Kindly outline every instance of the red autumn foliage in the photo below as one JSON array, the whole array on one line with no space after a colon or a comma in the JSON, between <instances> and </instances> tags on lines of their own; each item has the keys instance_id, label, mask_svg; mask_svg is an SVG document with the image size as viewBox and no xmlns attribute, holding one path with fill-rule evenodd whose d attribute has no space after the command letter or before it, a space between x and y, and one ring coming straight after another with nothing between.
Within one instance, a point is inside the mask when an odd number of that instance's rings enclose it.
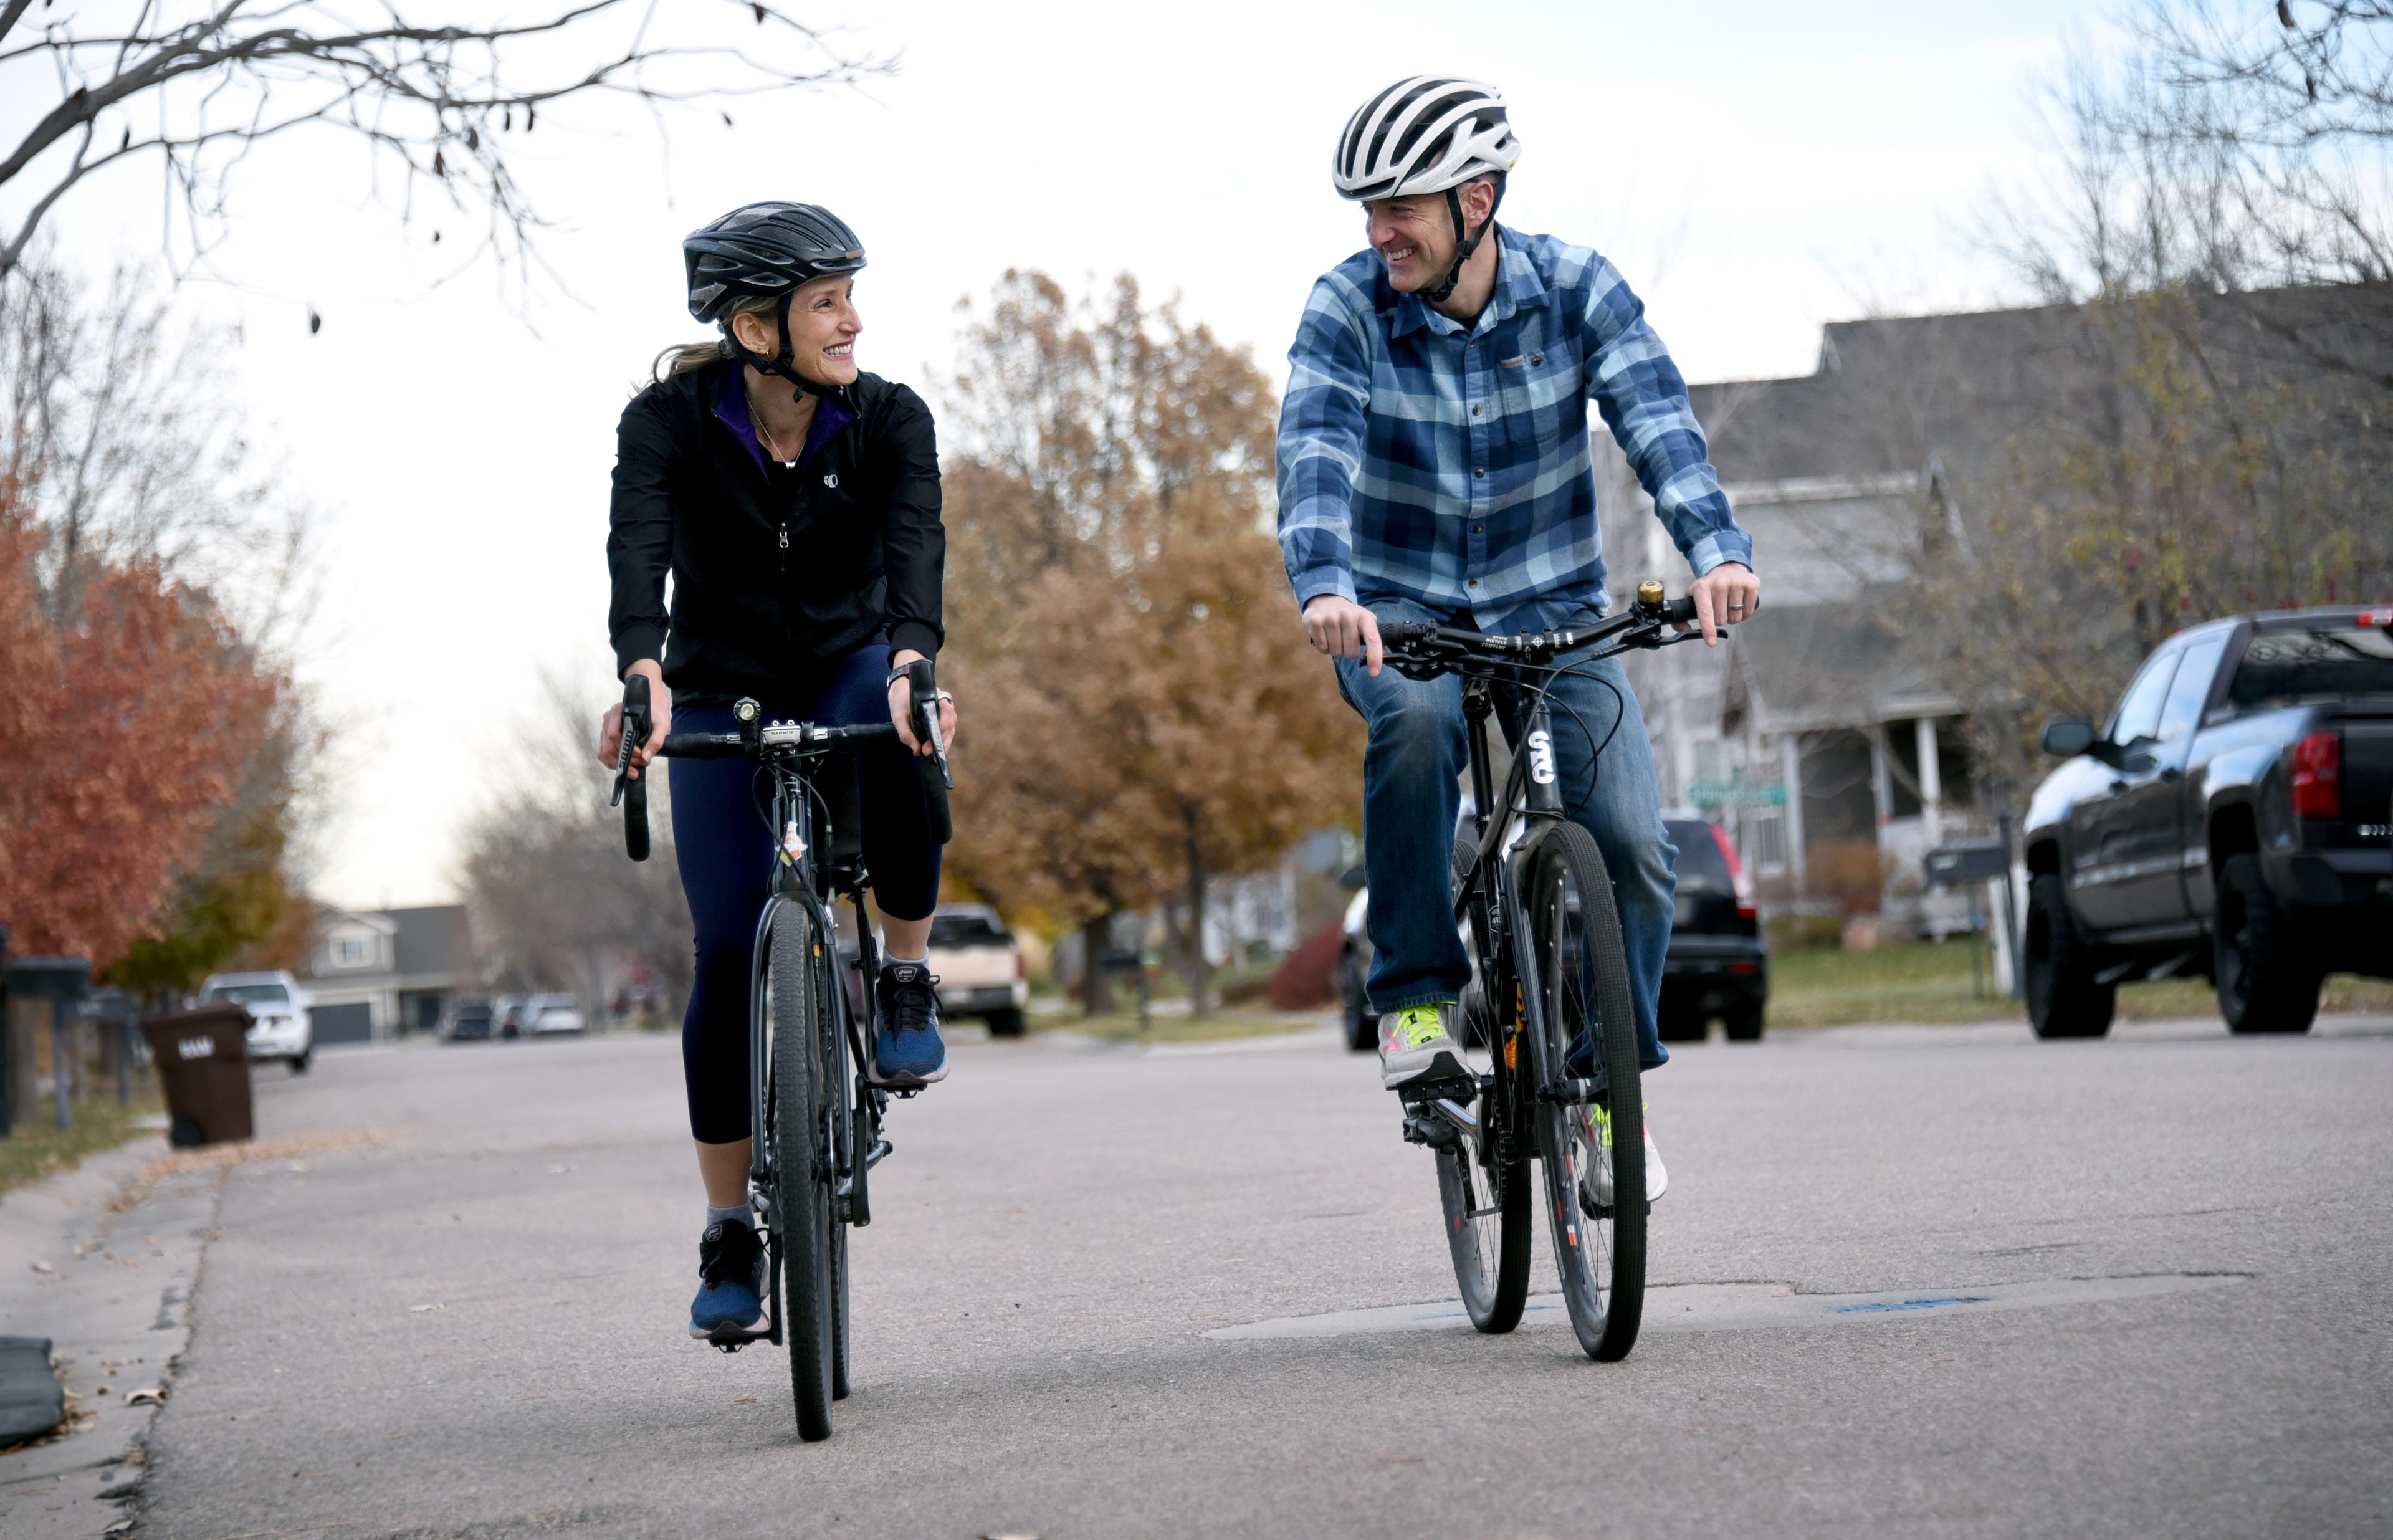
<instances>
[{"instance_id":1,"label":"red autumn foliage","mask_svg":"<svg viewBox=\"0 0 2393 1540\"><path fill-rule=\"evenodd\" d=\"M233 796L248 734L275 706L280 681L258 667L203 596L171 582L153 563L86 563L70 613L53 621L34 568L42 531L0 489L0 745L6 745L7 769L0 772L0 913L15 952L79 955L104 968L156 927L175 873L195 857L214 814Z\"/></svg>"}]
</instances>

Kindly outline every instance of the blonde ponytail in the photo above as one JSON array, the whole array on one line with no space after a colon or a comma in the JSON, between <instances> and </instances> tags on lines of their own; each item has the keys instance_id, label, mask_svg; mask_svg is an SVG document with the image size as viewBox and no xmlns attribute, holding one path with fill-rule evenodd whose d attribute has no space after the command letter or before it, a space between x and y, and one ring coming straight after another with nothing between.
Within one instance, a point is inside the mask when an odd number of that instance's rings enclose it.
<instances>
[{"instance_id":1,"label":"blonde ponytail","mask_svg":"<svg viewBox=\"0 0 2393 1540\"><path fill-rule=\"evenodd\" d=\"M745 313L778 315L779 295L753 295L741 299L724 316L724 333L707 342L672 346L663 350L652 363L651 384L657 384L735 356L728 331L731 317Z\"/></svg>"}]
</instances>

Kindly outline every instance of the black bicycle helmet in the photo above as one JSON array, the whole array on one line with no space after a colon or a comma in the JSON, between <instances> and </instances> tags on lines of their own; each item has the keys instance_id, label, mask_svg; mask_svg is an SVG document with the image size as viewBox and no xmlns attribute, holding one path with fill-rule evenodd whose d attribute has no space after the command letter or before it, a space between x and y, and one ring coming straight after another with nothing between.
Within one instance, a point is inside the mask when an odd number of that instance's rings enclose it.
<instances>
[{"instance_id":1,"label":"black bicycle helmet","mask_svg":"<svg viewBox=\"0 0 2393 1540\"><path fill-rule=\"evenodd\" d=\"M775 201L753 203L730 212L685 238L683 244L689 311L696 319L721 326L733 352L760 372L787 378L801 388L817 393L823 388L796 372L789 324L790 303L798 287L821 276L857 272L867 265L860 240L842 220L821 206ZM731 334L728 319L742 299L777 297L781 346L772 359L749 353Z\"/></svg>"}]
</instances>

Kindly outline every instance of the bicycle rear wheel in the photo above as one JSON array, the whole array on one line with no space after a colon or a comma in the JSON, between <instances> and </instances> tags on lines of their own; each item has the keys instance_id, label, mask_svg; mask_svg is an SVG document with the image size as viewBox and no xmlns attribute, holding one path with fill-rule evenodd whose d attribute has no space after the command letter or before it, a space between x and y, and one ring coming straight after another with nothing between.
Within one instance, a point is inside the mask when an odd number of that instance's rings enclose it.
<instances>
[{"instance_id":1,"label":"bicycle rear wheel","mask_svg":"<svg viewBox=\"0 0 2393 1540\"><path fill-rule=\"evenodd\" d=\"M783 903L772 926L768 969L772 1034L772 1146L783 1259L783 1326L791 1358L796 1421L801 1438L811 1442L830 1437L835 1351L833 1168L828 1156L826 1105L838 1103L836 1093L828 1094L817 965L821 947L810 912L798 904Z\"/></svg>"},{"instance_id":2,"label":"bicycle rear wheel","mask_svg":"<svg viewBox=\"0 0 2393 1540\"><path fill-rule=\"evenodd\" d=\"M1594 840L1582 827L1563 822L1547 833L1535 858L1528 899L1530 948L1535 960L1545 1040L1537 1046L1541 1081L1549 1087L1575 1082L1597 1087L1593 1102L1539 1100L1535 1117L1552 1242L1566 1307L1581 1347L1593 1358L1613 1362L1628 1355L1639 1334L1644 1282L1647 1219L1641 1084L1632 998L1610 880Z\"/></svg>"}]
</instances>

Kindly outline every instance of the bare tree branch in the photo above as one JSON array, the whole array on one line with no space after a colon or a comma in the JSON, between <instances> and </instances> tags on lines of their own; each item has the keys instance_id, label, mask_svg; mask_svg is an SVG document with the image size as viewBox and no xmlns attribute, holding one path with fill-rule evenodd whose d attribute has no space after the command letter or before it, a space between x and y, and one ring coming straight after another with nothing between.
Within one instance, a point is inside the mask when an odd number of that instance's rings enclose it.
<instances>
[{"instance_id":1,"label":"bare tree branch","mask_svg":"<svg viewBox=\"0 0 2393 1540\"><path fill-rule=\"evenodd\" d=\"M417 189L436 190L460 212L481 206L490 216L482 251L520 270L535 265L534 238L543 223L514 174L507 150L514 136L535 131L543 108L577 98L616 94L651 108L846 84L894 72L894 59L846 54L834 37L761 0L681 0L669 11L680 30L665 37L654 0L588 0L512 25L422 26L388 4L384 26L356 26L323 0L301 0L254 13L231 0L179 20L164 20L172 5L144 5L130 30L81 32L79 11L0 51L0 90L31 90L33 72L47 65L57 100L0 158L0 193L27 193L21 213L0 224L0 281L18 268L52 210L65 195L116 161L156 153L198 257L225 215L227 177L253 145L299 126L320 124L349 132L402 170L401 218L411 216ZM0 44L25 24L32 0L0 0ZM541 79L541 62L595 52L597 61ZM739 25L763 34L759 48L734 40ZM193 102L169 88L191 81L204 85Z\"/></svg>"}]
</instances>

